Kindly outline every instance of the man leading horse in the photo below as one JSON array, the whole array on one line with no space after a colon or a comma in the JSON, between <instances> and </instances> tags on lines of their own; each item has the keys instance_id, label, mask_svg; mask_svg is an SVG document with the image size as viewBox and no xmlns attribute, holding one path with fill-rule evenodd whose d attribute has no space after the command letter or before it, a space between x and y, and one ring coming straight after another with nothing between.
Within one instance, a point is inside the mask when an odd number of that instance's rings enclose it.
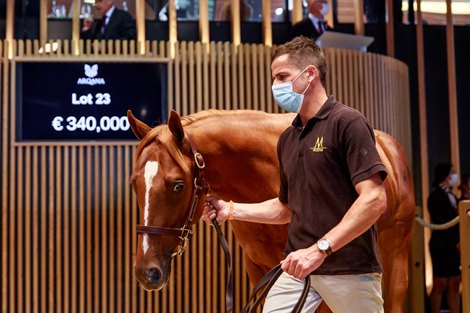
<instances>
[{"instance_id":1,"label":"man leading horse","mask_svg":"<svg viewBox=\"0 0 470 313\"><path fill-rule=\"evenodd\" d=\"M387 207L387 198L383 182L387 174L375 145L374 133L367 119L359 112L338 102L332 95L328 97L325 89L326 59L321 49L311 40L304 37L297 37L276 49L272 60L273 95L277 103L286 111L298 113L291 126L283 132L278 141L277 152L280 165L280 190L277 198L254 204L228 202L215 198L208 198L202 218L209 223L215 217L219 223L234 220L271 224L289 224L285 253L286 257L281 261L284 272L271 289L262 312L291 312L301 294L304 277L311 274L311 287L303 312L314 312L323 301L335 312L384 312L381 286L382 268L378 252L376 223Z\"/></svg>"}]
</instances>

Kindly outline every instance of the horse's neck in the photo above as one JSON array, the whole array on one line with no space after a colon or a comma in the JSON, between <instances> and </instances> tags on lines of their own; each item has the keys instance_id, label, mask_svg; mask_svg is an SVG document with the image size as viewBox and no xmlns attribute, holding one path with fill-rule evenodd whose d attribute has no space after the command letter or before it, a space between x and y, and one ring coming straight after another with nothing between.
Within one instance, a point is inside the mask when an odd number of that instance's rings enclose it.
<instances>
[{"instance_id":1,"label":"horse's neck","mask_svg":"<svg viewBox=\"0 0 470 313\"><path fill-rule=\"evenodd\" d=\"M279 178L276 148L279 136L290 124L292 120L292 115L280 114L268 114L246 111L236 111L194 121L185 127L195 144L198 150L204 157L206 164L206 176L213 193L232 198L239 201L259 201L276 195ZM252 194L256 189L256 195Z\"/></svg>"},{"instance_id":2,"label":"horse's neck","mask_svg":"<svg viewBox=\"0 0 470 313\"><path fill-rule=\"evenodd\" d=\"M191 135L197 146L198 150L203 151L207 154L218 154L228 152L238 152L243 151L258 154L261 147L264 146L271 147L276 144L280 134L289 126L292 121L292 115L286 114L271 114L255 111L214 111L214 114L200 119L196 119L186 125L185 130ZM227 150L220 151L220 147ZM259 146L252 146L256 144Z\"/></svg>"}]
</instances>

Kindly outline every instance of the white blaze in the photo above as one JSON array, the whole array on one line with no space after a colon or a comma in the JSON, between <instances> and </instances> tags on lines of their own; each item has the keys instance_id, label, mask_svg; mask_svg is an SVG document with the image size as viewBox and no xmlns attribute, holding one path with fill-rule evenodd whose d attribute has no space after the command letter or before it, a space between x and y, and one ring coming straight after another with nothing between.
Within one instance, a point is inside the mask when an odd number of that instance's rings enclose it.
<instances>
[{"instance_id":1,"label":"white blaze","mask_svg":"<svg viewBox=\"0 0 470 313\"><path fill-rule=\"evenodd\" d=\"M149 211L149 198L150 190L152 185L153 179L156 175L158 171L158 162L154 161L148 161L145 166L145 170L144 174L146 189L145 197L144 218L144 225L146 226L148 225ZM149 247L148 240L148 235L144 233L143 238L143 248L144 254L146 253Z\"/></svg>"}]
</instances>

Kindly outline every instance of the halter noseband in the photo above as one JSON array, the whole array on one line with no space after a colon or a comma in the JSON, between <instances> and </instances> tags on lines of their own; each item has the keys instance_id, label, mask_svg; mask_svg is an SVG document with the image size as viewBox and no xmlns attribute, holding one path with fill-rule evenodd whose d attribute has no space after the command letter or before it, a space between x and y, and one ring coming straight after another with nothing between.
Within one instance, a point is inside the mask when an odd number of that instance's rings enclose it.
<instances>
[{"instance_id":1,"label":"halter noseband","mask_svg":"<svg viewBox=\"0 0 470 313\"><path fill-rule=\"evenodd\" d=\"M181 241L176 251L170 256L182 255L185 249L186 241L190 239L193 234L191 227L194 215L201 195L205 195L209 187L205 179L204 174L205 163L203 157L196 149L189 135L187 135L195 163L195 173L193 194L189 210L188 216L184 224L181 228L174 228L150 226L138 224L136 228L137 233L140 233L154 235L162 235L177 236Z\"/></svg>"}]
</instances>

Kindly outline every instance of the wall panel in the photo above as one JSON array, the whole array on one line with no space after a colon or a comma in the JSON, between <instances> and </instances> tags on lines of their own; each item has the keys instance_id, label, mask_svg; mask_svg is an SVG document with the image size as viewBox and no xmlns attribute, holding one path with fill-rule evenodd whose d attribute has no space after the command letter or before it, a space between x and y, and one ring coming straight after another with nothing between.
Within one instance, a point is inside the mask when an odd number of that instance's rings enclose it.
<instances>
[{"instance_id":1,"label":"wall panel","mask_svg":"<svg viewBox=\"0 0 470 313\"><path fill-rule=\"evenodd\" d=\"M0 42L1 135L1 204L1 312L223 312L227 269L215 232L203 223L198 223L195 228L195 234L183 256L175 259L169 285L160 292L146 292L139 287L133 275L133 269L138 209L129 182L137 141L125 142L14 142L15 83L11 73L11 63L4 49L6 42ZM184 115L204 109L259 109L269 112L280 112L272 99L270 67L271 47L260 45L209 44L177 42L174 56L170 63L168 107ZM329 93L335 94L339 100L363 112L371 121L374 127L389 132L403 144L406 151L411 155L409 110L408 69L403 63L389 57L351 51L326 49L329 68L327 83ZM136 59L166 57L171 50L167 42L147 42L148 53L137 56L135 42L82 42L83 51L78 55L71 55L70 41L59 42L57 51L39 54L39 41L14 41L14 55L60 60L66 58L78 58L95 61L115 56ZM239 311L246 302L251 287L243 264L243 253L237 244L229 225L222 225L233 254L235 279L235 312Z\"/></svg>"}]
</instances>

